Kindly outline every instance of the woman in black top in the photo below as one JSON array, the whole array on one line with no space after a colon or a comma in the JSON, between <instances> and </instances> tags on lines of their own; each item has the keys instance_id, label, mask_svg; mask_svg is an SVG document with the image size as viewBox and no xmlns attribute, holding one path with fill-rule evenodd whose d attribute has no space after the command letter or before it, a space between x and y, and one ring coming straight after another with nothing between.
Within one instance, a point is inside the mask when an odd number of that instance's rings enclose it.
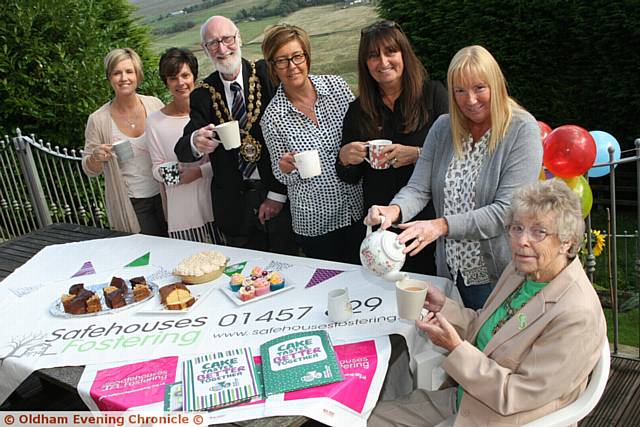
<instances>
[{"instance_id":1,"label":"woman in black top","mask_svg":"<svg viewBox=\"0 0 640 427\"><path fill-rule=\"evenodd\" d=\"M346 182L353 183L363 180L364 203L365 210L374 205L388 205L397 192L409 182L429 129L437 117L448 112L448 99L446 90L441 83L429 80L426 71L413 51L408 39L398 24L392 21L382 21L362 29L358 57L359 85L360 96L351 103L343 121L342 143L336 166L338 176ZM435 245L431 244L414 257L407 257L403 270L426 274L435 275ZM385 169L373 169L365 159L368 153L367 142L376 139L387 139L393 142L381 150L389 167ZM413 220L435 219L435 213L431 203Z\"/></svg>"}]
</instances>

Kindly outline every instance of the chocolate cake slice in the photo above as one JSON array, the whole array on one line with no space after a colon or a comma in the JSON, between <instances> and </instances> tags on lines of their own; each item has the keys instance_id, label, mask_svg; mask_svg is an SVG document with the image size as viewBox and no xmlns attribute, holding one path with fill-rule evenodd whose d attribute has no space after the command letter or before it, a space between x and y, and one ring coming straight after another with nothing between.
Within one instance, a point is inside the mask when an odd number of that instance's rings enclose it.
<instances>
[{"instance_id":1,"label":"chocolate cake slice","mask_svg":"<svg viewBox=\"0 0 640 427\"><path fill-rule=\"evenodd\" d=\"M131 287L132 289L136 287L134 286L137 284L145 284L147 283L145 277L143 276L138 276L140 277L136 277L129 279L130 284L131 282Z\"/></svg>"},{"instance_id":2,"label":"chocolate cake slice","mask_svg":"<svg viewBox=\"0 0 640 427\"><path fill-rule=\"evenodd\" d=\"M121 278L117 277L113 277L111 281L109 286L115 287L121 290L125 294L129 293L128 292L128 287L124 280Z\"/></svg>"},{"instance_id":3,"label":"chocolate cake slice","mask_svg":"<svg viewBox=\"0 0 640 427\"><path fill-rule=\"evenodd\" d=\"M126 305L126 300L125 302L124 294L121 289L113 286L108 286L103 289L104 296L106 305L110 308L113 309L122 307Z\"/></svg>"},{"instance_id":4,"label":"chocolate cake slice","mask_svg":"<svg viewBox=\"0 0 640 427\"><path fill-rule=\"evenodd\" d=\"M77 295L80 291L85 289L84 286L84 284L80 283L79 284L75 284L70 287L68 293L72 295Z\"/></svg>"}]
</instances>

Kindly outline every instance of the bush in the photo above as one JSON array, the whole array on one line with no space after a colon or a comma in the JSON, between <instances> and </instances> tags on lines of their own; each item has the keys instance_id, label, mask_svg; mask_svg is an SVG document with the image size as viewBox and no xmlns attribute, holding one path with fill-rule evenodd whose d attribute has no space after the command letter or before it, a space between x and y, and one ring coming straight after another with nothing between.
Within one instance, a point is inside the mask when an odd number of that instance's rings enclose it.
<instances>
[{"instance_id":1,"label":"bush","mask_svg":"<svg viewBox=\"0 0 640 427\"><path fill-rule=\"evenodd\" d=\"M165 90L157 75L157 59L150 53L147 29L137 25L131 14L132 7L127 0L59 0L54 2L47 0L10 0L0 10L0 76L0 130L2 134L11 133L19 126L25 135L32 132L57 145L76 148L84 146L84 130L88 115L114 95L104 75L103 58L112 49L118 47L130 47L136 50L143 59L147 71L140 91L149 94L161 93Z\"/></svg>"},{"instance_id":2,"label":"bush","mask_svg":"<svg viewBox=\"0 0 640 427\"><path fill-rule=\"evenodd\" d=\"M453 55L462 47L473 44L481 44L491 51L500 64L509 84L511 94L539 119L555 127L564 124L577 124L591 130L604 130L614 135L625 148L632 148L634 139L640 137L640 123L638 119L640 76L637 69L640 62L640 0L595 0L587 2L554 0L520 1L482 0L473 2L457 0L379 0L378 9L381 16L399 22L410 37L418 54L434 78L445 82L448 64Z\"/></svg>"}]
</instances>

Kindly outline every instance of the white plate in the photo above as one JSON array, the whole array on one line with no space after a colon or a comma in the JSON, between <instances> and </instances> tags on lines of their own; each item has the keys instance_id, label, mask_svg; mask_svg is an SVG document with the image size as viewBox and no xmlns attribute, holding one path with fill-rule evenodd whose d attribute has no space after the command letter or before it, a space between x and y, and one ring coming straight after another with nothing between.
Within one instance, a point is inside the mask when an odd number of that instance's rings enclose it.
<instances>
[{"instance_id":1,"label":"white plate","mask_svg":"<svg viewBox=\"0 0 640 427\"><path fill-rule=\"evenodd\" d=\"M136 302L133 298L133 292L129 287L129 292L126 294L125 299L127 303L125 306L114 309L107 307L102 289L109 286L110 282L107 282L89 285L85 284L84 288L94 292L99 297L102 309L101 311L83 314L74 314L65 312L60 297L50 305L49 312L56 317L73 318L88 317L121 312L127 309L138 306L142 303L149 300L158 293L158 287L154 282L147 282L151 291L149 296L142 300ZM76 282L81 282L81 280L76 280ZM128 282L127 278L124 282Z\"/></svg>"},{"instance_id":2,"label":"white plate","mask_svg":"<svg viewBox=\"0 0 640 427\"><path fill-rule=\"evenodd\" d=\"M201 302L213 291L214 287L213 285L209 286L197 285L187 285L187 287L196 300L191 306L181 310L168 310L161 302L159 292L156 298L154 298L143 308L136 313L140 314L175 314L186 313L200 305ZM167 284L176 282L168 282Z\"/></svg>"},{"instance_id":3,"label":"white plate","mask_svg":"<svg viewBox=\"0 0 640 427\"><path fill-rule=\"evenodd\" d=\"M223 293L237 305L242 306L251 303L256 302L261 300L287 291L293 288L288 278L284 288L276 291L271 291L265 294L246 301L243 301L238 297L237 292L233 292L227 284L220 288L221 292Z\"/></svg>"}]
</instances>

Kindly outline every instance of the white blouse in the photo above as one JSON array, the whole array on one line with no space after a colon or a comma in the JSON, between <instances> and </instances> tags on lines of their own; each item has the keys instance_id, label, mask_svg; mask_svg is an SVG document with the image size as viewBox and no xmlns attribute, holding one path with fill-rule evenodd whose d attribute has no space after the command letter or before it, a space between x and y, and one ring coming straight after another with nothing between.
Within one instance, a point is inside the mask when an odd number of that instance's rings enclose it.
<instances>
[{"instance_id":1,"label":"white blouse","mask_svg":"<svg viewBox=\"0 0 640 427\"><path fill-rule=\"evenodd\" d=\"M160 184L153 178L152 171L152 164L147 145L147 134L145 133L138 137L130 137L123 133L112 119L112 128L113 142L121 140L129 140L133 149L134 157L128 160L120 162L119 164L123 179L126 186L129 198L147 198L152 197L160 193Z\"/></svg>"},{"instance_id":2,"label":"white blouse","mask_svg":"<svg viewBox=\"0 0 640 427\"><path fill-rule=\"evenodd\" d=\"M487 143L492 130L488 130L474 145L471 134L463 142L463 153L461 157L454 155L446 174L444 192L444 216L466 213L475 209L476 185L480 170L488 152ZM457 240L445 238L445 249L446 259L452 276L455 281L459 272L462 276L466 286L486 284L490 282L488 272L481 254L480 242L476 240Z\"/></svg>"},{"instance_id":3,"label":"white blouse","mask_svg":"<svg viewBox=\"0 0 640 427\"><path fill-rule=\"evenodd\" d=\"M335 167L342 136L342 123L350 102L354 101L354 96L345 81L340 76L326 75L308 75L316 90L317 98L314 109L318 122L317 126L289 101L281 84L265 111L260 124L271 158L274 177L287 186L290 201L293 227L296 234L312 237L322 235L346 226L361 219L363 214L363 199L361 183L348 184L338 178ZM321 175L303 180L297 170L285 175L279 168L278 163L285 153L318 150L321 164Z\"/></svg>"}]
</instances>

